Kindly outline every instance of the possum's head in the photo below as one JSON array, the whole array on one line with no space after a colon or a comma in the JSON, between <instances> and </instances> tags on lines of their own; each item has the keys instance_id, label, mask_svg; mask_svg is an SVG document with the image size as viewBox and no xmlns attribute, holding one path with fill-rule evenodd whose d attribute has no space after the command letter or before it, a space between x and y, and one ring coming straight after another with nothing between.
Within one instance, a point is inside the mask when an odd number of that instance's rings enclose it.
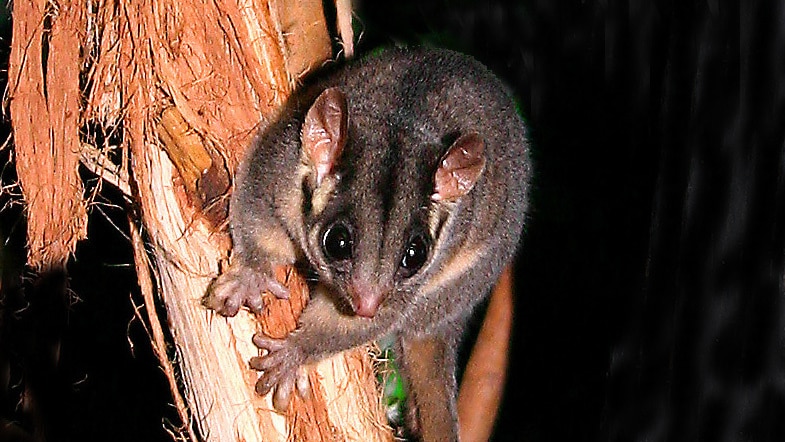
<instances>
[{"instance_id":1,"label":"possum's head","mask_svg":"<svg viewBox=\"0 0 785 442\"><path fill-rule=\"evenodd\" d=\"M322 282L331 288L346 311L364 317L374 317L380 309L400 309L436 269L431 269L441 253L451 253L445 239L451 214L482 176L485 167L484 142L476 133L438 134L399 116L401 110L391 105L388 110L353 102L338 86L322 91L310 107L301 126L302 164L300 172L303 194L303 208L308 246L307 253Z\"/></svg>"}]
</instances>

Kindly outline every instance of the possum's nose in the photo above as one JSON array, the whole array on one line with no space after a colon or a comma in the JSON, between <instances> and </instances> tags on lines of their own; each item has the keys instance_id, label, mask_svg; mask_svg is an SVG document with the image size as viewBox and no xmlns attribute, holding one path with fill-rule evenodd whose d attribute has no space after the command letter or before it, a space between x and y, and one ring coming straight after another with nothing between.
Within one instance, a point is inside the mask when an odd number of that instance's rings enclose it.
<instances>
[{"instance_id":1,"label":"possum's nose","mask_svg":"<svg viewBox=\"0 0 785 442\"><path fill-rule=\"evenodd\" d=\"M352 306L356 315L363 317L370 318L374 317L389 288L385 285L377 283L370 283L364 280L353 279L349 289L352 299Z\"/></svg>"},{"instance_id":2,"label":"possum's nose","mask_svg":"<svg viewBox=\"0 0 785 442\"><path fill-rule=\"evenodd\" d=\"M355 313L359 316L369 318L374 317L381 301L381 297L373 295L364 294L362 295L353 297Z\"/></svg>"}]
</instances>

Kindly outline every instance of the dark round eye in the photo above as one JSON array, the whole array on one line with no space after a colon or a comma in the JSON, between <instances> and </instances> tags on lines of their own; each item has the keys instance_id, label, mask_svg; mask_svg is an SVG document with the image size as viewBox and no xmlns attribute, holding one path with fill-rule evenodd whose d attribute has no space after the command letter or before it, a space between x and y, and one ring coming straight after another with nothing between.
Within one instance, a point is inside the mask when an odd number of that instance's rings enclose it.
<instances>
[{"instance_id":1,"label":"dark round eye","mask_svg":"<svg viewBox=\"0 0 785 442\"><path fill-rule=\"evenodd\" d=\"M345 224L341 223L336 223L326 229L322 236L322 250L324 254L329 261L342 261L350 259L352 255L353 244L353 240L351 232Z\"/></svg>"},{"instance_id":2,"label":"dark round eye","mask_svg":"<svg viewBox=\"0 0 785 442\"><path fill-rule=\"evenodd\" d=\"M420 234L412 237L405 249L400 265L400 270L402 275L407 278L415 274L426 262L428 255L428 245L424 236Z\"/></svg>"}]
</instances>

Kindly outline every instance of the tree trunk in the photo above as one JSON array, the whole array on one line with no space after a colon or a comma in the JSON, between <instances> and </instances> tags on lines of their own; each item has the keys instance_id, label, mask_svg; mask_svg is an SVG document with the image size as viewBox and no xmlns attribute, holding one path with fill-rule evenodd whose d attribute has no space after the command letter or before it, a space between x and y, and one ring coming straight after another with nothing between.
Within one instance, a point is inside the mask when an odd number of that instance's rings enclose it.
<instances>
[{"instance_id":1,"label":"tree trunk","mask_svg":"<svg viewBox=\"0 0 785 442\"><path fill-rule=\"evenodd\" d=\"M296 326L296 317L308 301L307 284L292 270L278 276L293 291L290 301L268 298L268 310L258 319L245 312L228 320L204 309L200 302L208 284L228 262L231 242L225 226L233 172L252 136L275 119L279 108L301 77L333 57L321 0L216 0L143 0L124 2L108 0L33 0L14 2L8 100L13 129L17 171L28 211L28 263L37 270L63 270L78 241L86 236L87 210L92 198L86 197L77 171L80 163L126 195L131 238L144 307L136 310L150 332L153 347L168 378L175 405L184 424L170 430L176 440L391 440L373 371L370 346L345 352L311 367L309 377L314 395L306 401L295 397L285 415L275 413L270 400L253 394L257 375L246 364L258 352L250 338L258 330L281 338ZM497 288L482 331L466 373L459 401L462 440L485 441L490 435L503 388L512 310L511 282L509 271ZM342 54L353 54L350 1L336 0L333 25L343 41Z\"/></svg>"},{"instance_id":2,"label":"tree trunk","mask_svg":"<svg viewBox=\"0 0 785 442\"><path fill-rule=\"evenodd\" d=\"M284 275L294 294L291 303L274 300L262 324L246 312L227 320L203 309L200 300L207 286L226 262L231 244L225 224L233 172L253 134L273 120L278 109L304 74L331 58L331 45L321 1L147 0L128 2L74 0L14 2L14 29L9 76L9 95L18 173L28 207L29 262L37 268L63 267L86 230L86 203L77 172L78 161L126 194L134 210L128 212L137 269L153 344L169 381L183 425L173 431L177 439L196 440L313 440L391 440L378 395L368 347L346 352L316 365L309 374L315 396L306 401L294 400L285 416L274 413L269 399L253 395L256 373L247 367L247 360L258 353L250 339L259 327L282 336L295 325L295 318L307 300L307 287L297 274ZM335 15L345 22L334 27L346 31L345 20L352 12L341 9ZM155 309L160 301L166 309Z\"/></svg>"}]
</instances>

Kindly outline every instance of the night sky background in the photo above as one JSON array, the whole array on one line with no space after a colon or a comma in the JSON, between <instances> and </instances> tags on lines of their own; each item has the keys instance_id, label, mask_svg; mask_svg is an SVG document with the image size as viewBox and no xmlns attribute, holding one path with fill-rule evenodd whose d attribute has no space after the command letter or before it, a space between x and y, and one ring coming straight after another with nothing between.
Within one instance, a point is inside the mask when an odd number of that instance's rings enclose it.
<instances>
[{"instance_id":1,"label":"night sky background","mask_svg":"<svg viewBox=\"0 0 785 442\"><path fill-rule=\"evenodd\" d=\"M429 44L455 49L475 56L507 83L529 125L536 170L531 214L516 268L515 326L508 383L494 441L785 441L785 38L785 5L776 1L545 1L406 1L361 3L356 7L361 30L360 53L391 44ZM133 320L132 300L139 302L121 197L104 185L99 205L92 208L88 240L81 244L69 269L67 291L63 277L55 275L44 281L20 280L24 239L23 211L6 194L0 195L0 265L3 292L0 301L0 441L21 440L27 435L54 440L170 441L162 426L178 418L168 403L167 387L140 322ZM3 28L2 63L7 63L8 22ZM14 182L13 168L0 168L4 185ZM25 412L21 397L35 402L35 412ZM7 148L0 153L0 165L10 158ZM96 183L85 173L88 188Z\"/></svg>"}]
</instances>

